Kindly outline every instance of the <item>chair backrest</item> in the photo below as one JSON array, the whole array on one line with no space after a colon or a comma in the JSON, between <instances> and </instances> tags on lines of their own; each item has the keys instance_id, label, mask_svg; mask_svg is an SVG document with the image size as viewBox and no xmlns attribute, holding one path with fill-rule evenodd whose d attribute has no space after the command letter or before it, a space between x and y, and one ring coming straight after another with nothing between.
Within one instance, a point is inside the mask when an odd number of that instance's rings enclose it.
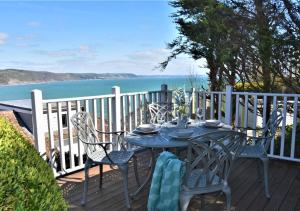
<instances>
[{"instance_id":1,"label":"chair backrest","mask_svg":"<svg viewBox=\"0 0 300 211\"><path fill-rule=\"evenodd\" d=\"M272 113L271 114L270 118L266 124L263 131L262 136L265 137L265 140L262 140L261 143L264 147L267 150L269 147L272 140L274 140L276 132L280 125L283 119L284 118L281 110L279 109L274 109Z\"/></svg>"},{"instance_id":2,"label":"chair backrest","mask_svg":"<svg viewBox=\"0 0 300 211\"><path fill-rule=\"evenodd\" d=\"M79 140L83 143L85 151L86 152L88 156L93 152L97 150L103 150L100 146L92 144L95 143L99 142L98 136L94 125L89 113L85 112L78 112L72 116L71 121L74 126L77 130Z\"/></svg>"},{"instance_id":3,"label":"chair backrest","mask_svg":"<svg viewBox=\"0 0 300 211\"><path fill-rule=\"evenodd\" d=\"M205 180L200 181L200 176L198 183L200 182L206 187L217 185L227 181L233 161L239 150L245 140L245 134L239 132L231 131L224 131L220 132L216 132L203 135L193 139L189 143L187 159L187 175L191 175L194 171L201 171L203 175L205 175Z\"/></svg>"},{"instance_id":4,"label":"chair backrest","mask_svg":"<svg viewBox=\"0 0 300 211\"><path fill-rule=\"evenodd\" d=\"M283 115L281 110L279 109L274 109L272 113L271 114L270 118L266 124L264 132L266 136L275 135L276 132L283 119Z\"/></svg>"},{"instance_id":5,"label":"chair backrest","mask_svg":"<svg viewBox=\"0 0 300 211\"><path fill-rule=\"evenodd\" d=\"M150 114L150 123L162 123L167 121L170 113L171 111L170 105L161 105L157 103L151 103L148 105L148 109Z\"/></svg>"}]
</instances>

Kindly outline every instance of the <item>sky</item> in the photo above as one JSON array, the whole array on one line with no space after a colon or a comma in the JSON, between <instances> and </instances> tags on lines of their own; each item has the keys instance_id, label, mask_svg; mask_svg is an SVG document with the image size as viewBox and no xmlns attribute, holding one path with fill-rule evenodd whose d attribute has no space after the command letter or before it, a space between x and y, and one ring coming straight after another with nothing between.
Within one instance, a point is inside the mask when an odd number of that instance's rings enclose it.
<instances>
[{"instance_id":1,"label":"sky","mask_svg":"<svg viewBox=\"0 0 300 211\"><path fill-rule=\"evenodd\" d=\"M0 69L13 68L41 71L81 73L79 72L108 73L133 73L141 75L185 75L190 73L205 74L204 61L194 61L186 55L179 56L176 60L172 61L164 72L159 71L156 67L167 58L171 51L166 48L167 43L172 41L178 34L175 24L170 16L174 9L165 1L145 1L139 0L131 1L50 1L0 1Z\"/></svg>"}]
</instances>

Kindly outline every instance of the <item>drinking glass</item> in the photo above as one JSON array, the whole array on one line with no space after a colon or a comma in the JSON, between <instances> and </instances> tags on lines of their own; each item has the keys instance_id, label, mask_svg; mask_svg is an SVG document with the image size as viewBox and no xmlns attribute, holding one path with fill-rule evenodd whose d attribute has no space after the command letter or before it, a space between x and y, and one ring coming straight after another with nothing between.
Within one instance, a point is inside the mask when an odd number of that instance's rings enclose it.
<instances>
[{"instance_id":1,"label":"drinking glass","mask_svg":"<svg viewBox=\"0 0 300 211\"><path fill-rule=\"evenodd\" d=\"M197 108L196 113L196 118L197 122L196 125L201 126L204 124L204 116L201 108Z\"/></svg>"},{"instance_id":2,"label":"drinking glass","mask_svg":"<svg viewBox=\"0 0 300 211\"><path fill-rule=\"evenodd\" d=\"M160 126L161 127L163 126L161 125L165 123L165 114L161 113L158 113L157 116L157 122Z\"/></svg>"}]
</instances>

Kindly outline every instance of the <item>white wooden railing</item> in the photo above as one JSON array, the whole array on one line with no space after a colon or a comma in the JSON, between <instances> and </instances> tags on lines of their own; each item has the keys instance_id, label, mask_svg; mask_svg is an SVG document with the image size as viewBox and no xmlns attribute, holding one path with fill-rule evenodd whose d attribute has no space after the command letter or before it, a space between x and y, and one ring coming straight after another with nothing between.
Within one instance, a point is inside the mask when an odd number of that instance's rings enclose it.
<instances>
[{"instance_id":1,"label":"white wooden railing","mask_svg":"<svg viewBox=\"0 0 300 211\"><path fill-rule=\"evenodd\" d=\"M269 156L275 158L293 161L300 162L300 144L297 138L300 134L297 134L297 123L300 123L300 119L296 116L300 114L299 107L299 102L300 94L265 93L243 92L233 92L231 87L227 86L225 92L194 92L194 96L195 101L193 106L202 108L203 115L205 119L218 119L235 127L243 127L260 128L265 126L267 119L267 104L269 100L271 111L275 108L278 108L282 110L284 117L277 135L276 141L272 142L270 147ZM286 140L286 126L292 126L291 136L290 140ZM253 135L256 135L254 130ZM217 109L215 107L217 103Z\"/></svg>"},{"instance_id":2,"label":"white wooden railing","mask_svg":"<svg viewBox=\"0 0 300 211\"><path fill-rule=\"evenodd\" d=\"M129 93L121 93L120 88L116 86L112 88L112 94L105 95L70 98L44 100L40 90L32 90L32 105L35 145L37 149L43 157L47 158L56 176L62 175L83 168L85 156L82 144L78 140L76 135L73 131L72 125L70 121L71 116L78 111L83 110L90 112L93 118L95 126L102 131L108 131L121 130L130 131L138 125L146 122L147 113L145 103L153 102L168 103L172 102L172 91L167 89L167 85L162 85L160 91L153 91ZM281 137L278 143L272 142L270 149L269 157L293 161L300 162L300 149L296 150L297 142L297 121L298 105L300 95L296 94L233 92L232 87L227 86L225 92L207 92L192 90L189 92L193 100L190 111L195 112L197 108L201 108L205 119L218 119L228 124L245 127L250 126L254 128L263 127L267 120L267 104L270 100L272 110L276 107L280 107L283 111L285 117L281 125L281 130L277 133ZM285 140L286 129L286 125L293 125L290 140ZM112 135L106 136L102 135L101 140L107 139L112 140ZM287 145L289 148L288 152L286 149Z\"/></svg>"},{"instance_id":3,"label":"white wooden railing","mask_svg":"<svg viewBox=\"0 0 300 211\"><path fill-rule=\"evenodd\" d=\"M93 118L95 127L102 131L106 132L120 130L131 131L138 125L146 122L145 102L164 102L171 101L171 92L167 90L167 85L162 85L161 90L155 91L128 93L121 93L120 88L116 86L112 88L112 94L105 95L70 98L54 99L46 100L42 98L42 92L39 90L32 90L32 100L33 126L35 141L35 145L37 149L44 158L48 160L56 176L62 175L83 168L84 161L85 157L82 143L78 141L77 135L75 134L70 120L73 114L82 110L89 112ZM102 140L113 140L112 134L107 136L103 134L100 138Z\"/></svg>"}]
</instances>

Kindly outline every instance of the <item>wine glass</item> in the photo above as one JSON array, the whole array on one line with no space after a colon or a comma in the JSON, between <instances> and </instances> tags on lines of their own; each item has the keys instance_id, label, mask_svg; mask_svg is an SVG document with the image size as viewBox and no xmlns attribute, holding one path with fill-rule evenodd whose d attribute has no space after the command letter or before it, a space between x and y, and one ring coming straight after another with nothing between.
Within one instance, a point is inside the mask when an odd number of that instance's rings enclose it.
<instances>
[{"instance_id":1,"label":"wine glass","mask_svg":"<svg viewBox=\"0 0 300 211\"><path fill-rule=\"evenodd\" d=\"M157 119L156 117L157 121L157 122L160 126L161 128L162 126L162 124L165 123L165 114L163 113L159 113L161 112L157 113Z\"/></svg>"},{"instance_id":2,"label":"wine glass","mask_svg":"<svg viewBox=\"0 0 300 211\"><path fill-rule=\"evenodd\" d=\"M201 108L197 108L196 113L196 117L199 124L200 126L200 123L204 120L204 116Z\"/></svg>"}]
</instances>

